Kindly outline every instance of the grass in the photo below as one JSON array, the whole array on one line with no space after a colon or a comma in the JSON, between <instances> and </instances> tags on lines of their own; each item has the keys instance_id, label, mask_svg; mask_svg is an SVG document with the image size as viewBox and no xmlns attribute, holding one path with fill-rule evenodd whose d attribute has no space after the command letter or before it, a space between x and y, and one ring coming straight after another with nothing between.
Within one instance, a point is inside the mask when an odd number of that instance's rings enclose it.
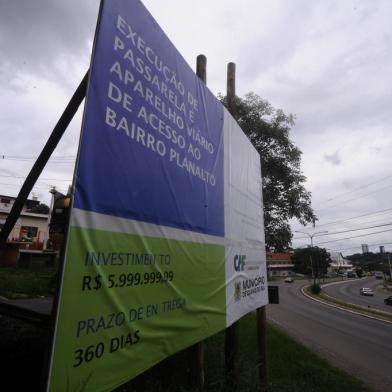
<instances>
[{"instance_id":1,"label":"grass","mask_svg":"<svg viewBox=\"0 0 392 392\"><path fill-rule=\"evenodd\" d=\"M360 381L341 370L333 367L325 361L300 344L295 341L282 331L274 327L270 326L267 331L268 351L269 392L299 392L303 391L312 392L338 392L342 391L349 392L362 392L371 390Z\"/></svg>"},{"instance_id":2,"label":"grass","mask_svg":"<svg viewBox=\"0 0 392 392\"><path fill-rule=\"evenodd\" d=\"M295 341L286 334L272 325L268 325L267 332L268 380L268 392L341 392L369 392L364 384L340 370L332 367L326 362ZM2 362L6 364L4 369L2 383L12 382L14 390L39 391L40 379L43 369L44 348L47 341L47 331L4 317L0 316L0 332L2 336L0 343L0 352L2 356ZM189 386L187 375L188 354L186 350L171 357L115 391L121 392L139 391L154 392L188 392L196 390ZM238 392L247 392L260 390L258 375L256 340L256 316L252 312L239 321L240 343L240 351L238 357L241 382ZM205 392L230 391L225 382L224 365L224 331L205 340Z\"/></svg>"},{"instance_id":3,"label":"grass","mask_svg":"<svg viewBox=\"0 0 392 392\"><path fill-rule=\"evenodd\" d=\"M333 367L299 343L295 341L284 332L268 323L267 335L268 392L370 392L369 388L360 381L341 370ZM188 385L187 372L188 359L186 350L169 358L129 383L117 389L118 392L142 391L151 392L192 392L196 390ZM240 345L240 350L237 361L240 369L240 385L236 392L252 392L261 390L258 369L258 356L256 342L256 317L254 313L250 313L239 321ZM205 340L205 392L228 392L232 390L226 383L224 369L224 345L225 335L223 331Z\"/></svg>"},{"instance_id":4,"label":"grass","mask_svg":"<svg viewBox=\"0 0 392 392\"><path fill-rule=\"evenodd\" d=\"M40 296L48 296L53 295L55 279L55 275L57 270L55 267L44 267L27 269L18 267L0 267L0 295L9 299L20 298L28 298Z\"/></svg>"}]
</instances>

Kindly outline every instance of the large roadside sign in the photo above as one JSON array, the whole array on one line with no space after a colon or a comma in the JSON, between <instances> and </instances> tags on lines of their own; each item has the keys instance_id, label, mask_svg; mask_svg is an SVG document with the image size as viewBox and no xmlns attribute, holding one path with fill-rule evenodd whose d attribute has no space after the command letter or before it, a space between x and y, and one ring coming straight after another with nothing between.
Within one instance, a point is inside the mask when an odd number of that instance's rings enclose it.
<instances>
[{"instance_id":1,"label":"large roadside sign","mask_svg":"<svg viewBox=\"0 0 392 392\"><path fill-rule=\"evenodd\" d=\"M266 274L260 165L259 155L228 112L197 77L142 4L136 0L111 0L102 2L94 44L76 173L73 200L48 383L49 391L109 391L129 380L168 356L225 328L250 311L268 303Z\"/></svg>"}]
</instances>

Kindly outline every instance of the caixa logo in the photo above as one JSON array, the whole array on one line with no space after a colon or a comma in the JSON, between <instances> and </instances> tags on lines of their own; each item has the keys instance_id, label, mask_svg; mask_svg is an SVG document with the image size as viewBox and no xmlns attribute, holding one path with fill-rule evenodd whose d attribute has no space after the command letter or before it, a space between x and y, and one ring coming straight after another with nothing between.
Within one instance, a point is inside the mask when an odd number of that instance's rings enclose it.
<instances>
[{"instance_id":1,"label":"caixa logo","mask_svg":"<svg viewBox=\"0 0 392 392\"><path fill-rule=\"evenodd\" d=\"M236 271L242 271L244 270L246 255L235 255L234 258L234 267Z\"/></svg>"}]
</instances>

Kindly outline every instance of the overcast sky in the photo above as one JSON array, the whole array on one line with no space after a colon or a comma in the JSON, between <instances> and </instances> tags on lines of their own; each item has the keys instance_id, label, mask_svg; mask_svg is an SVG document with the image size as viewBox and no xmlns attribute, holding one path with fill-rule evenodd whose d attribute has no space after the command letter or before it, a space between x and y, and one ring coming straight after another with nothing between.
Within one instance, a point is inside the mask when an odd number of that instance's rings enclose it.
<instances>
[{"instance_id":1,"label":"overcast sky","mask_svg":"<svg viewBox=\"0 0 392 392\"><path fill-rule=\"evenodd\" d=\"M328 235L314 237L314 243L329 249L342 249L344 254L359 252L361 243L383 245L392 251L392 125L392 0L288 0L200 1L144 0L145 5L193 69L196 57L200 52L208 57L207 83L213 94L226 92L226 64L232 60L237 66L237 94L241 96L252 91L269 101L272 105L296 116L296 124L290 135L303 154L302 169L307 179L306 187L312 192L313 207L319 218L315 228L304 228L293 221L293 229L311 233L328 230ZM24 179L89 65L92 44L99 4L99 0L0 0L0 194L16 196ZM34 190L34 195L47 204L50 200L49 188L52 184L64 193L71 182L81 123L81 109L68 129ZM305 246L311 242L308 236L296 232L293 246ZM369 246L374 252L379 246ZM366 230L355 229L377 226Z\"/></svg>"}]
</instances>

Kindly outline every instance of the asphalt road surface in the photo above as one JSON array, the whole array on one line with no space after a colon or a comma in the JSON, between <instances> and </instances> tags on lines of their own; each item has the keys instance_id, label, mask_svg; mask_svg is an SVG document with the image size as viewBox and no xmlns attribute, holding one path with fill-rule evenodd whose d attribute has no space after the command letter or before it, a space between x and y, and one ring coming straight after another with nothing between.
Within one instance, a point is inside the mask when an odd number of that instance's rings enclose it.
<instances>
[{"instance_id":1,"label":"asphalt road surface","mask_svg":"<svg viewBox=\"0 0 392 392\"><path fill-rule=\"evenodd\" d=\"M362 380L376 392L392 392L392 324L353 314L321 304L303 296L299 288L308 282L304 281L295 281L294 283L274 282L269 283L279 285L280 305L268 305L267 312L267 318L286 331L292 336L327 360L333 365L342 369Z\"/></svg>"},{"instance_id":2,"label":"asphalt road surface","mask_svg":"<svg viewBox=\"0 0 392 392\"><path fill-rule=\"evenodd\" d=\"M391 294L383 290L383 280L373 277L363 278L364 279L347 280L338 284L327 286L323 289L330 296L343 300L343 301L368 307L378 309L392 313L392 306L384 304L384 299ZM361 287L368 287L372 289L374 293L374 296L365 296L358 294Z\"/></svg>"}]
</instances>

